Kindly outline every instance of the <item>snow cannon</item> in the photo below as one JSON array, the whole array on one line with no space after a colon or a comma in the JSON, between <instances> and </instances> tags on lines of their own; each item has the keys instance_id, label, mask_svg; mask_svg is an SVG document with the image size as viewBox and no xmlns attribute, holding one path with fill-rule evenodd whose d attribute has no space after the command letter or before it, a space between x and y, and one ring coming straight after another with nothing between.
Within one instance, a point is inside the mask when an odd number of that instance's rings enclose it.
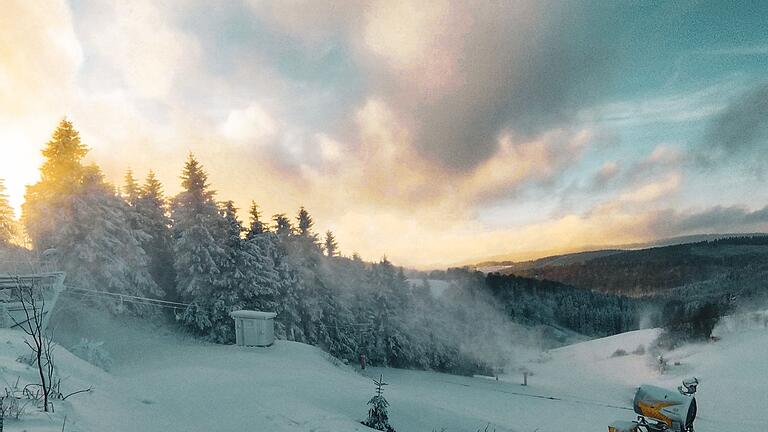
<instances>
[{"instance_id":1,"label":"snow cannon","mask_svg":"<svg viewBox=\"0 0 768 432\"><path fill-rule=\"evenodd\" d=\"M633 409L638 415L637 421L617 421L608 426L609 432L694 432L693 423L697 413L697 404L694 396L699 383L697 378L683 380L683 385L679 387L678 392L651 385L642 385L637 389L633 402Z\"/></svg>"},{"instance_id":2,"label":"snow cannon","mask_svg":"<svg viewBox=\"0 0 768 432\"><path fill-rule=\"evenodd\" d=\"M693 431L693 424L697 411L697 404L693 393L685 394L681 391L671 391L663 388L650 385L641 385L637 391L633 403L634 411L640 415L653 420L661 427L657 430L670 430L676 432L688 432ZM667 428L661 428L664 424Z\"/></svg>"}]
</instances>

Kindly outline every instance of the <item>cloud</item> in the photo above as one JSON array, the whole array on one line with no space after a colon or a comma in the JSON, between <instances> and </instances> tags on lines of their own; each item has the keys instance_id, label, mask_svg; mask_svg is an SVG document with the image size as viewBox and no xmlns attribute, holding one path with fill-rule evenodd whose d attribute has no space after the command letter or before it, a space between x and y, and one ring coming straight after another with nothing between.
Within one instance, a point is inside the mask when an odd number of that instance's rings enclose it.
<instances>
[{"instance_id":1,"label":"cloud","mask_svg":"<svg viewBox=\"0 0 768 432\"><path fill-rule=\"evenodd\" d=\"M742 206L733 206L727 207L719 206L715 206L699 212L689 212L677 215L669 221L674 229L682 233L695 232L719 232L724 231L765 228L768 223L768 206L762 208L754 211Z\"/></svg>"},{"instance_id":2,"label":"cloud","mask_svg":"<svg viewBox=\"0 0 768 432\"><path fill-rule=\"evenodd\" d=\"M597 190L605 188L606 185L614 179L616 178L620 171L620 161L606 161L595 174L592 181L592 188Z\"/></svg>"},{"instance_id":3,"label":"cloud","mask_svg":"<svg viewBox=\"0 0 768 432\"><path fill-rule=\"evenodd\" d=\"M667 197L672 193L678 190L681 184L681 174L674 172L663 179L647 183L635 189L622 193L619 197L620 200L629 202L640 203L652 202Z\"/></svg>"},{"instance_id":4,"label":"cloud","mask_svg":"<svg viewBox=\"0 0 768 432\"><path fill-rule=\"evenodd\" d=\"M331 146L332 159L327 157L329 144L322 139L318 143L323 158L341 169L335 172L308 170L303 173L310 176L309 182L332 188L332 184L345 184L348 190L357 191L352 201L379 205L393 208L404 207L414 211L418 207L438 207L457 218L473 211L475 206L493 199L512 195L522 186L544 183L559 175L580 157L593 138L591 130L554 130L529 140L521 140L508 133L502 134L496 141L494 154L468 172L453 172L444 170L414 148L412 132L388 105L381 100L371 99L356 112L357 135L353 138L358 145L350 147L335 140ZM355 151L341 151L352 147Z\"/></svg>"},{"instance_id":5,"label":"cloud","mask_svg":"<svg viewBox=\"0 0 768 432\"><path fill-rule=\"evenodd\" d=\"M367 98L378 98L395 110L413 136L411 145L426 159L448 171L469 172L496 154L498 137L506 131L512 132L521 140L530 140L549 131L572 127L569 122L578 110L599 96L612 71L607 59L616 47L597 30L596 23L609 18L606 13L591 13L574 4L527 1L473 5L455 1L415 2L379 0L345 7L332 8L312 2L304 7L252 4L255 14L279 21L284 30L312 45L343 43L361 75L365 76Z\"/></svg>"},{"instance_id":6,"label":"cloud","mask_svg":"<svg viewBox=\"0 0 768 432\"><path fill-rule=\"evenodd\" d=\"M172 10L163 9L161 3L144 0L126 2L113 0L105 2L87 2L82 8L85 12L79 30L92 49L91 53L96 55L92 80L98 79L104 87L125 86L141 98L163 99L168 98L179 79L188 78L192 71L199 66L199 48L194 37L179 29L171 20Z\"/></svg>"},{"instance_id":7,"label":"cloud","mask_svg":"<svg viewBox=\"0 0 768 432\"><path fill-rule=\"evenodd\" d=\"M41 107L63 110L70 100L78 69L83 60L83 53L74 31L71 12L63 0L50 2L45 5L21 0L12 0L3 4L3 12L0 17L0 59L0 116L6 118L10 116L17 117L39 112ZM55 72L56 79L50 79Z\"/></svg>"},{"instance_id":8,"label":"cloud","mask_svg":"<svg viewBox=\"0 0 768 432\"><path fill-rule=\"evenodd\" d=\"M738 93L741 88L741 82L731 78L693 90L666 92L660 95L643 96L636 99L617 101L609 101L580 109L576 116L579 121L587 123L596 123L608 127L619 128L645 127L661 124L676 124L685 123L708 119L722 111L727 105L728 100Z\"/></svg>"},{"instance_id":9,"label":"cloud","mask_svg":"<svg viewBox=\"0 0 768 432\"><path fill-rule=\"evenodd\" d=\"M626 170L622 177L621 182L627 185L636 185L647 182L650 179L658 178L679 171L689 156L680 149L678 145L667 143L662 143L656 145L648 155L633 162Z\"/></svg>"},{"instance_id":10,"label":"cloud","mask_svg":"<svg viewBox=\"0 0 768 432\"><path fill-rule=\"evenodd\" d=\"M739 103L761 110L759 98L728 99L744 82L719 82L696 91L618 101L608 98L620 40L611 33L621 7L609 5L599 12L589 4L530 1L472 4L446 0L427 2L384 1L327 3L312 1L227 3L211 8L203 2L98 2L87 0L74 3L74 15L63 1L40 7L27 2L12 1L4 10L0 40L0 147L12 146L14 159L0 158L0 169L18 202L24 184L36 180L41 148L61 115L71 116L91 151L88 158L102 165L109 178L117 182L129 166L140 176L154 168L170 195L179 191L178 176L188 151L193 151L205 166L220 199L234 199L242 209L254 198L268 215L308 206L320 227L334 229L346 253L356 250L373 259L386 254L399 263L423 266L443 264L465 257L512 252L530 257L533 251L566 251L592 244L620 244L648 240L663 234L730 226L760 226L768 210L722 209L673 211L688 199L677 192L694 179L686 169L688 141L679 134L645 153L621 146L647 145L630 139L611 148L594 146L604 136L638 128L652 135L659 123L674 133L690 122L700 122L730 110L746 112L724 120L739 132L760 128ZM758 141L742 143L744 155L763 154ZM550 214L565 195L574 205Z\"/></svg>"},{"instance_id":11,"label":"cloud","mask_svg":"<svg viewBox=\"0 0 768 432\"><path fill-rule=\"evenodd\" d=\"M403 111L403 116L413 119L414 144L422 154L450 170L469 171L494 155L497 137L505 130L510 130L525 140L547 131L564 127L575 108L591 99L592 93L582 91L600 78L607 79L609 68L601 59L608 49L603 38L591 33L578 14L566 15L572 11L568 5L549 7L539 2L518 2L475 7L456 2L444 4L444 11L423 13L430 18L426 23L447 24L438 31L430 32L430 26L425 26L430 44L418 45L423 51L409 54L408 73L397 71L386 76L376 85L392 105ZM386 20L381 26L391 32L417 36L424 30L422 19L407 20Z\"/></svg>"},{"instance_id":12,"label":"cloud","mask_svg":"<svg viewBox=\"0 0 768 432\"><path fill-rule=\"evenodd\" d=\"M763 82L754 86L742 94L732 99L727 107L713 119L704 138L703 146L698 151L699 162L708 167L721 161L743 160L753 158L753 162L759 164L766 161L768 143L768 82Z\"/></svg>"},{"instance_id":13,"label":"cloud","mask_svg":"<svg viewBox=\"0 0 768 432\"><path fill-rule=\"evenodd\" d=\"M428 97L429 93L437 92L456 91L466 80L460 69L461 52L471 24L465 15L457 13L457 6L447 1L439 1L419 3L399 0L375 3L364 14L365 23L362 36L365 47L376 56L381 58L398 81L410 81L417 92L417 97Z\"/></svg>"},{"instance_id":14,"label":"cloud","mask_svg":"<svg viewBox=\"0 0 768 432\"><path fill-rule=\"evenodd\" d=\"M220 126L220 131L223 136L236 142L243 143L247 142L250 143L273 137L278 131L278 125L275 119L263 108L257 104L251 104L247 108L231 110L224 121Z\"/></svg>"}]
</instances>

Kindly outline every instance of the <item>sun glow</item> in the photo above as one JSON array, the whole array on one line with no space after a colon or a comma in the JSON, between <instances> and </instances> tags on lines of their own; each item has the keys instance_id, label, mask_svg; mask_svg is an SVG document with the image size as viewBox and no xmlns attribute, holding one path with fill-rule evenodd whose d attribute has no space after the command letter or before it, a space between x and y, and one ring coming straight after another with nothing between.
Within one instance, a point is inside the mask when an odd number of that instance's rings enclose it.
<instances>
[{"instance_id":1,"label":"sun glow","mask_svg":"<svg viewBox=\"0 0 768 432\"><path fill-rule=\"evenodd\" d=\"M0 159L0 178L5 179L6 192L18 218L21 214L21 206L23 202L26 185L35 183L39 178L39 167L42 161L40 149L45 142L44 138L36 137L32 138L18 129L3 127L0 131L0 146L3 155Z\"/></svg>"}]
</instances>

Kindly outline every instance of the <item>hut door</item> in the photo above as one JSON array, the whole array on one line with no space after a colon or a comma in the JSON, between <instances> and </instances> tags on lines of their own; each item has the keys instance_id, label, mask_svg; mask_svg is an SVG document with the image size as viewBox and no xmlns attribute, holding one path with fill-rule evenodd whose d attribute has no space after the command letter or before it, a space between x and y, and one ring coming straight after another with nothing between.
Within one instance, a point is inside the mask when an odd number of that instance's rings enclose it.
<instances>
[{"instance_id":1,"label":"hut door","mask_svg":"<svg viewBox=\"0 0 768 432\"><path fill-rule=\"evenodd\" d=\"M254 345L258 344L257 326L254 320L247 320L247 325L246 327L248 336L246 341L246 345Z\"/></svg>"},{"instance_id":2,"label":"hut door","mask_svg":"<svg viewBox=\"0 0 768 432\"><path fill-rule=\"evenodd\" d=\"M257 327L257 338L258 342L260 345L264 343L265 339L265 324L266 320L259 320Z\"/></svg>"}]
</instances>

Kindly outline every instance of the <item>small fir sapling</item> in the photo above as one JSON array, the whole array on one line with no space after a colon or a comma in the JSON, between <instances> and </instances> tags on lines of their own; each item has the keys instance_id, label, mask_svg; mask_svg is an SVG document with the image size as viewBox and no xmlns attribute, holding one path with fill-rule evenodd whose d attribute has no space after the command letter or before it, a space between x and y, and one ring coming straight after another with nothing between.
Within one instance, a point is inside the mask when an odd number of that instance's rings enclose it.
<instances>
[{"instance_id":1,"label":"small fir sapling","mask_svg":"<svg viewBox=\"0 0 768 432\"><path fill-rule=\"evenodd\" d=\"M368 401L368 405L371 405L368 412L368 418L362 424L376 430L387 432L396 432L389 423L388 412L389 402L383 397L383 386L389 385L383 381L383 375L380 375L379 380L374 379L373 381L376 386L376 394Z\"/></svg>"}]
</instances>

